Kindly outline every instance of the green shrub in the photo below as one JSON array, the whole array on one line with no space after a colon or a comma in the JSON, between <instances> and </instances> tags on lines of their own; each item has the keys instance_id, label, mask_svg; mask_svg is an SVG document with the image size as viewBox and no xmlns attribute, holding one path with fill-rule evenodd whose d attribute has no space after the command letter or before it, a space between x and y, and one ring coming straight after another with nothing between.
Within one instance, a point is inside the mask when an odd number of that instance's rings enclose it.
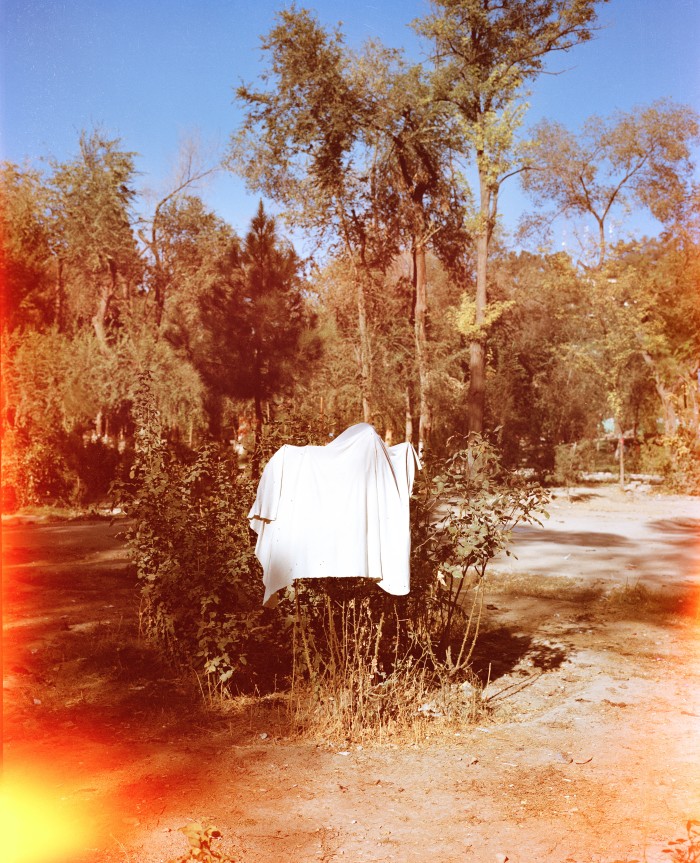
<instances>
[{"instance_id":1,"label":"green shrub","mask_svg":"<svg viewBox=\"0 0 700 863\"><path fill-rule=\"evenodd\" d=\"M479 684L469 667L479 629L488 563L507 548L514 525L538 520L547 499L546 492L501 467L497 450L475 434L455 443L451 456L427 461L416 480L411 510L412 552L412 588L406 597L393 597L366 579L311 579L298 581L273 610L261 609L262 579L246 517L255 494L255 483L240 471L230 452L209 444L185 459L177 458L165 444L147 378L143 380L135 402L136 452L130 487L121 487L125 508L133 523L128 536L141 586L143 630L179 665L194 668L209 694L225 695L253 687L267 692L273 683L290 688L292 713L302 728L359 739L383 731L404 733L412 721L424 725L437 715L469 721L479 709ZM307 444L327 441L327 431L285 420L264 428L260 451L264 460L283 443Z\"/></svg>"},{"instance_id":2,"label":"green shrub","mask_svg":"<svg viewBox=\"0 0 700 863\"><path fill-rule=\"evenodd\" d=\"M66 451L66 435L48 433L40 436L25 428L8 430L4 436L2 468L5 495L13 497L16 507L51 504L66 504L72 502L77 488L77 478L71 469Z\"/></svg>"},{"instance_id":3,"label":"green shrub","mask_svg":"<svg viewBox=\"0 0 700 863\"><path fill-rule=\"evenodd\" d=\"M558 445L555 449L555 459L554 470L552 479L555 484L568 487L581 481L581 477L585 466L585 453L580 446L575 443L573 444L564 444Z\"/></svg>"},{"instance_id":4,"label":"green shrub","mask_svg":"<svg viewBox=\"0 0 700 863\"><path fill-rule=\"evenodd\" d=\"M254 684L255 668L249 668L249 659L262 639L273 641L270 616L261 608L262 588L246 516L255 494L254 486L240 475L233 453L211 443L202 447L187 460L180 459L167 449L147 377L143 379L135 403L136 449L131 481L116 488L121 504L132 521L127 534L141 588L141 618L143 630L179 666L193 668L210 693L228 693Z\"/></svg>"},{"instance_id":5,"label":"green shrub","mask_svg":"<svg viewBox=\"0 0 700 863\"><path fill-rule=\"evenodd\" d=\"M697 440L688 430L681 429L674 435L665 435L642 444L640 459L640 467L643 472L659 474L663 477L665 486L671 491L685 494L700 495L700 446Z\"/></svg>"},{"instance_id":6,"label":"green shrub","mask_svg":"<svg viewBox=\"0 0 700 863\"><path fill-rule=\"evenodd\" d=\"M481 712L480 685L470 666L480 626L488 564L499 552L506 551L516 523L537 521L549 495L514 472L503 470L497 450L476 434L459 441L450 441L453 452L445 458L429 459L417 475L411 507L411 592L405 597L392 597L368 581L349 579L309 580L295 586L295 643L296 669L292 703L298 723L320 734L362 739L364 733L411 735L435 719L462 724L472 720Z\"/></svg>"}]
</instances>

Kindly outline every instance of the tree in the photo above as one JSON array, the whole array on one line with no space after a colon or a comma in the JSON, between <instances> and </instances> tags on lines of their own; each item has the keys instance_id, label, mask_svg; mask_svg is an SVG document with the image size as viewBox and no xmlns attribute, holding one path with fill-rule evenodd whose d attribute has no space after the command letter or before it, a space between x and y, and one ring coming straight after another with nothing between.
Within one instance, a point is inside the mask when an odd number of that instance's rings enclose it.
<instances>
[{"instance_id":1,"label":"tree","mask_svg":"<svg viewBox=\"0 0 700 863\"><path fill-rule=\"evenodd\" d=\"M489 341L489 400L486 414L490 427L498 429L498 441L506 461L513 465L525 464L551 472L557 445L576 442L585 437L595 437L606 408L606 395L598 378L569 358L575 346L585 345L591 336L591 300L589 288L567 254L542 255L503 252L494 256L492 263L492 296L505 310L493 327Z\"/></svg>"},{"instance_id":2,"label":"tree","mask_svg":"<svg viewBox=\"0 0 700 863\"><path fill-rule=\"evenodd\" d=\"M2 293L2 305L0 309L3 325L12 330L18 327L32 327L39 328L50 325L56 316L55 278L53 274L49 230L46 221L46 196L41 177L38 172L5 162L0 171L0 289Z\"/></svg>"},{"instance_id":3,"label":"tree","mask_svg":"<svg viewBox=\"0 0 700 863\"><path fill-rule=\"evenodd\" d=\"M428 442L431 424L427 320L426 252L435 232L453 230L461 223L463 202L447 176L454 125L429 102L426 82L419 66L407 67L399 54L373 42L358 55L346 50L340 33L328 34L308 11L287 10L279 14L280 22L262 42L271 60L263 79L274 84L264 92L240 87L237 95L248 106L245 124L234 142L231 164L245 175L250 185L283 204L291 221L329 241L344 254L355 275L363 418L372 421L374 409L372 324L367 313L372 294L380 289L388 269L402 247L409 247L414 261L412 321L420 398L419 446Z\"/></svg>"},{"instance_id":4,"label":"tree","mask_svg":"<svg viewBox=\"0 0 700 863\"><path fill-rule=\"evenodd\" d=\"M406 238L412 261L412 269L414 341L419 390L419 454L429 445L433 425L428 337L428 295L427 256L431 244L438 254L447 252L451 264L455 264L454 255L455 235L466 247L467 237L462 229L466 201L451 171L451 155L458 143L458 136L454 126L429 98L429 88L420 66L393 68L383 60L379 65L389 83L384 92L376 93L375 124L379 130L377 148L380 154L381 175L385 183L394 185L399 228ZM437 234L439 242L431 242Z\"/></svg>"},{"instance_id":5,"label":"tree","mask_svg":"<svg viewBox=\"0 0 700 863\"><path fill-rule=\"evenodd\" d=\"M684 428L690 436L700 442L700 399L698 394L697 375L700 364L700 307L697 300L697 292L700 281L700 251L696 243L682 242L673 235L663 239L622 245L614 250L614 259L609 262L608 269L627 292L627 307L630 314L638 353L645 366L658 398L656 415L660 418L665 435L671 437Z\"/></svg>"},{"instance_id":6,"label":"tree","mask_svg":"<svg viewBox=\"0 0 700 863\"><path fill-rule=\"evenodd\" d=\"M543 121L537 126L529 150L528 170L522 174L522 186L534 198L539 211L538 217L530 220L531 228L549 224L559 216L592 217L597 229L597 266L601 267L607 255L606 224L615 209L629 210L633 203L644 208L663 224L669 224L679 217L691 195L691 186L694 167L691 158L691 146L700 139L700 119L692 109L662 99L648 107L627 113L619 112L608 119L593 116L584 123L581 134L576 136L557 122Z\"/></svg>"},{"instance_id":7,"label":"tree","mask_svg":"<svg viewBox=\"0 0 700 863\"><path fill-rule=\"evenodd\" d=\"M248 107L244 124L233 140L227 165L243 175L250 187L283 204L289 221L324 240L330 237L339 242L355 272L363 419L370 422L372 414L371 390L372 376L371 346L367 316L367 294L371 284L371 263L376 235L371 230L372 218L367 199L377 184L357 182L361 172L355 171L351 157L358 138L357 114L363 110L361 98L352 85L349 73L350 61L343 48L341 34L328 35L308 11L292 9L280 11L277 24L261 42L271 61L262 82L272 81L271 88L257 91L243 85L237 89L237 97Z\"/></svg>"},{"instance_id":8,"label":"tree","mask_svg":"<svg viewBox=\"0 0 700 863\"><path fill-rule=\"evenodd\" d=\"M233 237L223 249L217 263L218 272L198 298L195 320L188 326L189 338L188 348L195 364L214 396L253 400L255 419L255 447L253 468L256 472L264 404L274 396L290 388L294 382L302 357L302 335L312 323L304 302L301 263L292 246L279 239L274 219L266 214L261 202L242 245ZM314 346L312 342L305 360L311 361Z\"/></svg>"},{"instance_id":9,"label":"tree","mask_svg":"<svg viewBox=\"0 0 700 863\"><path fill-rule=\"evenodd\" d=\"M266 214L261 201L257 213L252 219L249 232L244 239L241 256L241 273L245 314L242 336L239 347L243 358L248 358L248 363L240 365L239 395L253 397L255 413L256 449L259 444L263 418L263 403L294 380L294 360L298 358L301 332L310 323L305 310L302 292L303 284L300 277L301 263L292 246L281 242L277 234L275 220Z\"/></svg>"},{"instance_id":10,"label":"tree","mask_svg":"<svg viewBox=\"0 0 700 863\"><path fill-rule=\"evenodd\" d=\"M213 214L205 214L201 201L192 194L194 188L219 169L204 163L197 140L188 139L182 142L177 166L170 190L158 200L153 209L153 216L137 233L147 252L148 263L147 274L147 291L153 303L153 317L157 331L162 326L165 306L169 293L178 286L178 274L173 270L178 266L173 260L177 247L177 242L182 231L199 231L198 219L211 221ZM180 224L179 220L187 221L188 225Z\"/></svg>"},{"instance_id":11,"label":"tree","mask_svg":"<svg viewBox=\"0 0 700 863\"><path fill-rule=\"evenodd\" d=\"M54 253L57 260L61 312L56 315L60 326L65 313L69 313L73 328L91 324L102 350L109 351L110 331L122 312L127 309L143 273L133 228L131 210L135 196L133 182L135 177L134 154L121 149L119 139L110 139L97 131L88 136L84 131L80 136L78 157L66 163L54 163L49 185L49 204Z\"/></svg>"},{"instance_id":12,"label":"tree","mask_svg":"<svg viewBox=\"0 0 700 863\"><path fill-rule=\"evenodd\" d=\"M474 326L482 328L487 314L489 251L497 221L499 189L504 180L520 170L513 157L514 138L522 113L523 87L543 71L548 57L552 52L565 51L591 38L597 0L434 0L435 12L414 23L418 32L430 39L435 47L434 98L459 117L467 140L475 155L479 190L478 211L475 225L477 265ZM482 432L484 413L486 357L485 338L471 340L470 351L469 429Z\"/></svg>"}]
</instances>

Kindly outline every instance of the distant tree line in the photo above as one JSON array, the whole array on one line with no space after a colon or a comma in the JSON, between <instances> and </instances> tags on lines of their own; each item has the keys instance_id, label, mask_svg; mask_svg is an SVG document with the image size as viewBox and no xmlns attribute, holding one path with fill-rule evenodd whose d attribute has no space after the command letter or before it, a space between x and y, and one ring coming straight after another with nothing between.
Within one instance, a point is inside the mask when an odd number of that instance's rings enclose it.
<instances>
[{"instance_id":1,"label":"distant tree line","mask_svg":"<svg viewBox=\"0 0 700 863\"><path fill-rule=\"evenodd\" d=\"M665 101L607 118L591 117L578 131L545 121L523 141L524 87L535 80L552 52L569 50L593 36L596 0L436 0L432 13L413 25L432 47L431 59L420 65L375 41L355 52L304 8L283 10L262 42L266 62L261 82L237 89L245 120L232 137L224 164L281 209L285 221L317 244L313 257L303 261L261 203L243 238L203 203L197 185L206 173L187 160L169 190L154 204L139 192L134 153L99 130L81 133L75 157L38 169L6 162L0 175L3 480L7 505L56 500L86 501L104 495L111 479L127 469L133 444L132 407L141 373L148 372L165 436L185 453L208 439L234 446L258 474L264 425L290 418L337 432L354 421L371 421L386 438L412 440L422 451L440 451L454 432L482 431L501 448L506 463L552 472L561 449L602 437L601 421L611 419L618 440L645 441L647 467L686 473L700 442L699 190L690 153L698 140L698 118L690 108ZM498 223L498 195L504 182L521 182L534 204L523 218L519 250ZM649 211L662 225L658 238L611 242L611 223L635 207ZM552 251L551 230L563 226L582 239L579 250Z\"/></svg>"}]
</instances>

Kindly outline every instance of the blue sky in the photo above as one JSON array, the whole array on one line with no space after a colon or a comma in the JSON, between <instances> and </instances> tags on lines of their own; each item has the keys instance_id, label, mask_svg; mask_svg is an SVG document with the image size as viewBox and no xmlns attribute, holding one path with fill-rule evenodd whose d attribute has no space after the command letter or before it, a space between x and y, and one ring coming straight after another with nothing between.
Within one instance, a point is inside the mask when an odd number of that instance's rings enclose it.
<instances>
[{"instance_id":1,"label":"blue sky","mask_svg":"<svg viewBox=\"0 0 700 863\"><path fill-rule=\"evenodd\" d=\"M197 135L206 149L221 151L241 118L232 93L239 80L252 81L261 69L259 37L273 25L275 11L289 4L269 0L0 0L1 157L10 161L38 163L42 157L68 158L75 154L80 131L98 126L123 141L125 148L136 152L141 186L158 191L166 186L182 137ZM533 85L525 128L545 116L575 129L590 114L608 115L665 97L700 109L700 0L612 0L600 8L601 29L594 40L554 59L550 69L562 74L541 76ZM421 47L407 24L429 8L425 0L378 0L354 3L319 0L306 3L329 26L341 22L349 44L359 46L367 37L377 37L391 45L404 47L418 59ZM201 192L207 203L239 231L244 232L258 202L236 178L221 173ZM502 194L501 207L506 227L512 227L527 204L514 181ZM656 230L651 222L637 216L629 225L650 234Z\"/></svg>"}]
</instances>

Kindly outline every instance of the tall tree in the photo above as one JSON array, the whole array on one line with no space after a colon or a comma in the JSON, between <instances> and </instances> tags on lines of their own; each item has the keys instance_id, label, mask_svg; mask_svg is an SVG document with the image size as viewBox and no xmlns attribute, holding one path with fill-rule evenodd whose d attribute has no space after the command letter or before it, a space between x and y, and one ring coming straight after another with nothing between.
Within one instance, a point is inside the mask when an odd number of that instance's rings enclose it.
<instances>
[{"instance_id":1,"label":"tall tree","mask_svg":"<svg viewBox=\"0 0 700 863\"><path fill-rule=\"evenodd\" d=\"M270 398L293 380L295 370L292 363L298 356L300 335L307 323L302 293L303 283L300 277L301 263L292 246L281 241L277 234L275 220L266 214L261 201L243 243L241 258L244 307L247 312L241 347L249 362L240 383L242 394L249 394L254 400L256 437L258 444L263 420L263 402Z\"/></svg>"},{"instance_id":2,"label":"tall tree","mask_svg":"<svg viewBox=\"0 0 700 863\"><path fill-rule=\"evenodd\" d=\"M54 289L56 278L52 264L49 228L46 221L46 195L40 174L36 171L23 169L7 162L0 167L0 290L2 294L0 313L4 326L13 329L24 326L41 328L54 322L57 315L57 299Z\"/></svg>"},{"instance_id":3,"label":"tall tree","mask_svg":"<svg viewBox=\"0 0 700 863\"><path fill-rule=\"evenodd\" d=\"M247 86L238 87L237 96L247 107L244 124L233 140L228 165L245 177L250 187L282 204L291 223L318 236L319 240L334 239L344 250L355 277L363 419L370 421L372 414L372 352L366 300L371 287L372 244L376 237L366 194L377 186L360 183L351 158L358 136L357 114L363 110L361 99L349 79L350 60L345 51L340 33L328 34L308 11L291 8L278 13L278 23L261 41L270 62L262 80L270 86L260 91Z\"/></svg>"},{"instance_id":4,"label":"tall tree","mask_svg":"<svg viewBox=\"0 0 700 863\"><path fill-rule=\"evenodd\" d=\"M477 262L476 268L475 327L481 327L487 315L489 251L497 219L499 189L504 180L519 170L513 159L514 134L521 117L525 85L543 71L547 58L552 52L565 51L591 38L597 0L434 0L434 12L414 24L418 32L430 39L435 45L434 98L456 113L464 125L464 131L475 156L479 198L475 230ZM470 346L469 428L482 432L484 414L486 351L484 339L474 339Z\"/></svg>"},{"instance_id":5,"label":"tall tree","mask_svg":"<svg viewBox=\"0 0 700 863\"><path fill-rule=\"evenodd\" d=\"M312 323L304 301L301 263L292 246L278 236L274 219L266 214L261 202L241 245L230 243L227 255L221 257L219 275L199 298L197 337L192 344L193 358L204 379L214 392L232 398L253 400L255 416L255 446L253 469L257 472L259 454L258 448L266 401L292 387L303 359L302 335Z\"/></svg>"},{"instance_id":6,"label":"tall tree","mask_svg":"<svg viewBox=\"0 0 700 863\"><path fill-rule=\"evenodd\" d=\"M262 42L271 59L263 79L273 85L261 92L242 86L237 93L247 106L246 122L234 145L231 163L246 176L251 185L282 203L295 224L317 233L341 249L355 273L363 417L367 422L373 420L373 363L372 322L368 316L371 294L381 289L384 276L400 249L407 246L413 255L413 327L420 397L419 444L427 442L431 428L428 373L426 251L435 232L461 220L454 215L461 203L445 178L453 130L447 117L430 104L420 67L406 67L399 54L374 43L356 55L345 47L340 33L328 34L307 10L280 12L280 22Z\"/></svg>"},{"instance_id":7,"label":"tall tree","mask_svg":"<svg viewBox=\"0 0 700 863\"><path fill-rule=\"evenodd\" d=\"M606 268L614 280L615 292L625 291L626 309L637 352L644 364L658 398L655 416L660 417L665 435L674 437L683 427L693 439L700 442L700 399L697 377L700 366L700 304L697 299L700 282L700 249L696 243L682 242L674 235L663 239L621 245L614 249Z\"/></svg>"},{"instance_id":8,"label":"tall tree","mask_svg":"<svg viewBox=\"0 0 700 863\"><path fill-rule=\"evenodd\" d=\"M612 213L635 204L646 209L663 224L670 224L682 213L691 197L694 167L690 148L700 139L700 118L691 108L663 100L629 113L618 112L607 120L594 116L585 121L580 135L575 135L558 122L544 121L537 126L531 143L528 170L521 175L524 188L535 200L540 213L530 223L539 228L560 216L592 218L597 229L596 265L601 267L607 254L606 227Z\"/></svg>"},{"instance_id":9,"label":"tall tree","mask_svg":"<svg viewBox=\"0 0 700 863\"><path fill-rule=\"evenodd\" d=\"M429 87L420 66L409 67L380 57L373 67L382 71L383 78L388 82L384 89L373 94L376 101L373 121L380 156L381 176L389 188L393 187L392 197L396 202L396 229L401 231L412 260L413 305L412 312L419 398L419 453L429 445L433 425L428 334L428 252L431 247L439 254L447 252L453 264L454 242L456 234L466 246L466 235L463 230L466 198L451 172L451 156L458 144L459 136L454 125L429 97Z\"/></svg>"},{"instance_id":10,"label":"tall tree","mask_svg":"<svg viewBox=\"0 0 700 863\"><path fill-rule=\"evenodd\" d=\"M217 171L220 167L206 162L201 153L199 142L195 139L185 139L181 144L176 168L168 191L157 200L150 218L137 232L147 254L147 290L152 302L152 315L157 331L162 327L166 302L171 291L177 289L178 278L173 269L173 247L177 244L181 230L177 219L187 213L190 229L196 229L197 215L194 211L199 200L193 193L201 183ZM200 210L203 216L203 208L200 201ZM213 214L207 214L210 221Z\"/></svg>"},{"instance_id":11,"label":"tall tree","mask_svg":"<svg viewBox=\"0 0 700 863\"><path fill-rule=\"evenodd\" d=\"M155 330L173 336L173 331L193 326L191 319L200 298L221 275L222 258L227 258L231 247L237 247L238 240L232 228L208 208L197 195L181 194L160 200L149 232L145 236L149 253L145 279L149 318L155 325Z\"/></svg>"},{"instance_id":12,"label":"tall tree","mask_svg":"<svg viewBox=\"0 0 700 863\"><path fill-rule=\"evenodd\" d=\"M133 185L135 177L134 154L123 150L118 139L109 139L99 132L80 135L78 156L71 161L55 164L50 183L49 206L53 223L54 247L67 304L74 325L91 325L103 350L109 350L110 326L118 320L120 311L127 310L142 274L142 268L133 228L132 205L136 194Z\"/></svg>"},{"instance_id":13,"label":"tall tree","mask_svg":"<svg viewBox=\"0 0 700 863\"><path fill-rule=\"evenodd\" d=\"M521 252L496 254L492 258L492 296L505 310L493 327L489 341L490 362L489 385L491 396L486 404L489 427L498 429L499 443L508 462L551 470L554 465L555 446L564 443L573 443L585 437L596 437L600 422L606 411L606 394L599 379L568 359L573 347L584 345L592 338L591 299L588 284L565 252L545 256Z\"/></svg>"}]
</instances>

